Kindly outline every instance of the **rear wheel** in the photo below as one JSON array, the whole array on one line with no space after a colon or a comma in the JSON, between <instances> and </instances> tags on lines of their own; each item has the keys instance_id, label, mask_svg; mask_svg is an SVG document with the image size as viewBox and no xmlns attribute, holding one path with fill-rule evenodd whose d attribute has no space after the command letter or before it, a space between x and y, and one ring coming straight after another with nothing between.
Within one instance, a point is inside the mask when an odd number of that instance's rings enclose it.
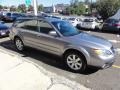
<instances>
[{"instance_id":1,"label":"rear wheel","mask_svg":"<svg viewBox=\"0 0 120 90\"><path fill-rule=\"evenodd\" d=\"M69 68L74 72L84 72L85 70L87 65L85 59L82 54L81 54L77 52L68 52L70 53L66 53L64 58L67 66Z\"/></svg>"},{"instance_id":2,"label":"rear wheel","mask_svg":"<svg viewBox=\"0 0 120 90\"><path fill-rule=\"evenodd\" d=\"M100 30L100 27L99 26L95 26L95 30Z\"/></svg>"},{"instance_id":3,"label":"rear wheel","mask_svg":"<svg viewBox=\"0 0 120 90\"><path fill-rule=\"evenodd\" d=\"M24 45L21 39L19 38L15 38L14 42L17 50L19 51L23 51L24 49Z\"/></svg>"}]
</instances>

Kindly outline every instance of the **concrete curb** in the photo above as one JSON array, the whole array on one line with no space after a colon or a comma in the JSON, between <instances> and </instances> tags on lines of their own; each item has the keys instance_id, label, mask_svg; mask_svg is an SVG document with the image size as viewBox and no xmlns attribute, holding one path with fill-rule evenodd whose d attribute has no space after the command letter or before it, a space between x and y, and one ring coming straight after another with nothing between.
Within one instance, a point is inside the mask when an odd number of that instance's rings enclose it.
<instances>
[{"instance_id":1,"label":"concrete curb","mask_svg":"<svg viewBox=\"0 0 120 90\"><path fill-rule=\"evenodd\" d=\"M15 57L16 59L18 59L22 61L22 65L21 66L25 64L27 64L25 66L28 65L29 68L29 65L31 65L31 67L36 68L35 70L39 70L37 72L38 72L43 75L42 77L44 76L45 78L48 78L46 79L47 81L46 83L47 85L44 84L43 83L45 83L45 82L44 82L45 80L43 80L43 81L39 82L41 86L41 84L43 84L42 86L44 86L43 88L39 89L39 90L61 90L62 88L63 90L90 90L89 88L87 88L82 85L81 85L78 83L74 81L71 81L71 80L65 78L65 77L62 77L62 76L56 75L55 73L52 73L46 70L42 67L33 62L32 62L24 58L20 57L19 55L15 55L16 54L10 53L10 52L6 52L6 51L4 51L4 50L0 49L0 52L11 56L11 57ZM38 89L31 89L31 90L38 90ZM23 89L17 89L17 90L23 90ZM0 90L3 90L3 89L1 89L1 87L0 87ZM28 90L27 88L25 89L24 90ZM42 79L41 77L38 77L40 79L41 78ZM9 90L9 89L5 89L5 90ZM49 82L48 84L47 82ZM4 82L4 79L3 79ZM29 90L30 90L30 87ZM16 89L13 89L16 90ZM21 67L21 68L23 68ZM11 89L11 90L13 90ZM19 70L19 69L18 69ZM27 70L27 69L26 69ZM24 70L23 70L24 71ZM29 71L29 70L28 70ZM6 76L7 77L7 76ZM1 79L0 79L1 80ZM4 83L5 84L5 83ZM40 88L40 87L39 88ZM43 88L44 88L44 89ZM45 89L46 88L46 89Z\"/></svg>"}]
</instances>

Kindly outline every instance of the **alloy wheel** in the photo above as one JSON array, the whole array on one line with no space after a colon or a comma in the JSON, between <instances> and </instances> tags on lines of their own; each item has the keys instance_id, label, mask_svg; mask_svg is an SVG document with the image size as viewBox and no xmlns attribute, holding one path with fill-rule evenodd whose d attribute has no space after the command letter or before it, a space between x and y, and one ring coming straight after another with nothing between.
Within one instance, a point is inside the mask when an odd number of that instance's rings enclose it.
<instances>
[{"instance_id":1,"label":"alloy wheel","mask_svg":"<svg viewBox=\"0 0 120 90\"><path fill-rule=\"evenodd\" d=\"M67 63L70 68L74 70L80 70L81 69L83 64L82 65L82 61L80 57L74 54L70 55L67 57Z\"/></svg>"}]
</instances>

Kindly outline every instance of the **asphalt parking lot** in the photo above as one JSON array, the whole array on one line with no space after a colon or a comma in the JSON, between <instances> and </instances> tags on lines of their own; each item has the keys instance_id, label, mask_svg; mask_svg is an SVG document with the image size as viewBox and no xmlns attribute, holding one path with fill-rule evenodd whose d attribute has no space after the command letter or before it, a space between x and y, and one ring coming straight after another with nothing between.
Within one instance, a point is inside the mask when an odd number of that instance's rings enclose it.
<instances>
[{"instance_id":1,"label":"asphalt parking lot","mask_svg":"<svg viewBox=\"0 0 120 90\"><path fill-rule=\"evenodd\" d=\"M29 59L29 60L34 62L40 65L46 69L59 75L63 76L67 78L75 81L85 86L94 90L120 90L120 84L119 86L120 78L120 38L117 33L105 32L104 33L100 31L96 31L82 30L85 32L95 35L100 36L107 39L111 42L112 42L114 47L115 47L116 53L117 51L116 61L113 66L107 69L103 70L98 70L94 68L92 68L88 69L85 73L74 73L70 71L65 67L64 66L63 62L57 57L44 52L29 48L27 48L25 52L21 53L17 52L13 44L9 39L8 37L0 38L0 48L12 53L13 53L22 57ZM6 24L9 26L12 24Z\"/></svg>"}]
</instances>

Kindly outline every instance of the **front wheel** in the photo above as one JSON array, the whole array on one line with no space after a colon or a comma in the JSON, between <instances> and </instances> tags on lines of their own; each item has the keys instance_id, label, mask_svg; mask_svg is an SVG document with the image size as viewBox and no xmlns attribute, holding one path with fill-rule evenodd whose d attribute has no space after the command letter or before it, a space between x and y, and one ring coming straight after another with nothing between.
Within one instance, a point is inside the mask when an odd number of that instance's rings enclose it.
<instances>
[{"instance_id":1,"label":"front wheel","mask_svg":"<svg viewBox=\"0 0 120 90\"><path fill-rule=\"evenodd\" d=\"M24 45L21 39L19 38L15 38L14 42L17 50L19 51L23 51L24 49Z\"/></svg>"},{"instance_id":2,"label":"front wheel","mask_svg":"<svg viewBox=\"0 0 120 90\"><path fill-rule=\"evenodd\" d=\"M67 67L69 68L74 72L84 72L86 68L87 65L85 59L81 53L73 52L69 52L71 53L67 53L65 56L65 59L64 57Z\"/></svg>"}]
</instances>

